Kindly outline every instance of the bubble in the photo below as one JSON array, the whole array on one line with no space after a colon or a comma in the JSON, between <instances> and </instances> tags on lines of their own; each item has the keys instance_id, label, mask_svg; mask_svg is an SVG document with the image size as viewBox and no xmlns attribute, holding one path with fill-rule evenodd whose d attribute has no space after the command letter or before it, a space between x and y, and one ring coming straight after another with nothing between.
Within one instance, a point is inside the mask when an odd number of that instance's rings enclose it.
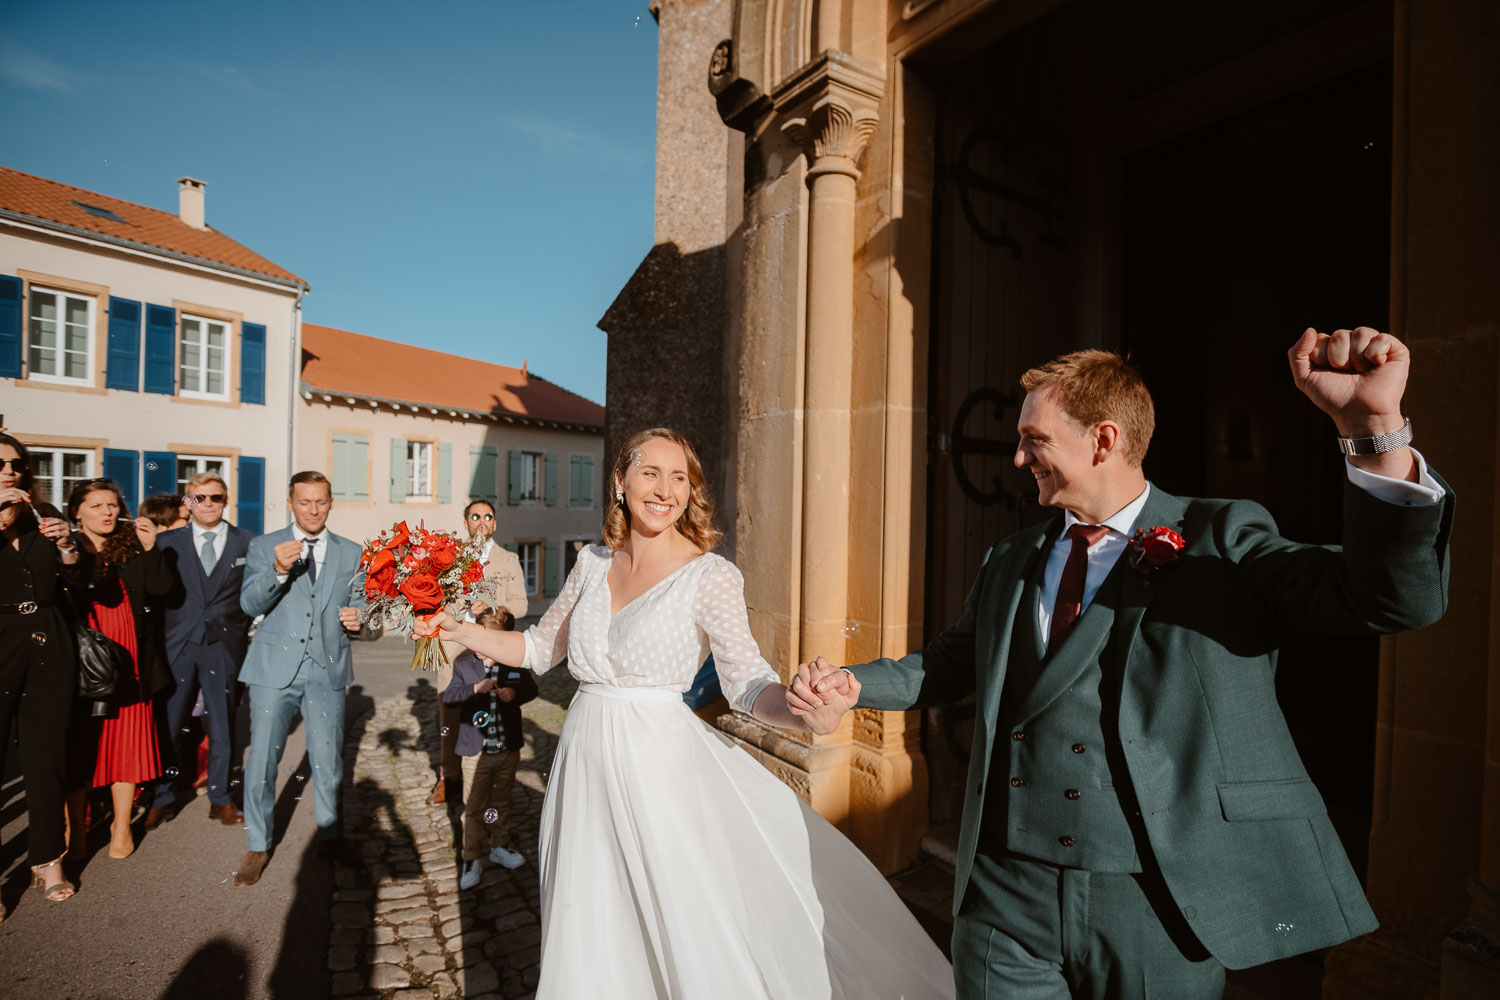
<instances>
[{"instance_id":1,"label":"bubble","mask_svg":"<svg viewBox=\"0 0 1500 1000\"><path fill-rule=\"evenodd\" d=\"M33 643L39 646L44 646L47 641L47 636L45 633L38 631L31 634L30 638Z\"/></svg>"},{"instance_id":2,"label":"bubble","mask_svg":"<svg viewBox=\"0 0 1500 1000\"><path fill-rule=\"evenodd\" d=\"M477 728L481 728L487 726L490 720L488 713L482 711L475 714L473 718L473 725Z\"/></svg>"},{"instance_id":3,"label":"bubble","mask_svg":"<svg viewBox=\"0 0 1500 1000\"><path fill-rule=\"evenodd\" d=\"M160 467L158 463L153 461L149 461L144 464L147 471L157 471Z\"/></svg>"},{"instance_id":4,"label":"bubble","mask_svg":"<svg viewBox=\"0 0 1500 1000\"><path fill-rule=\"evenodd\" d=\"M171 778L175 778L179 776L179 770L175 767L168 767L164 772L166 777Z\"/></svg>"},{"instance_id":5,"label":"bubble","mask_svg":"<svg viewBox=\"0 0 1500 1000\"><path fill-rule=\"evenodd\" d=\"M851 639L859 635L861 630L861 626L859 622L849 619L846 624L843 630L843 634L846 639Z\"/></svg>"},{"instance_id":6,"label":"bubble","mask_svg":"<svg viewBox=\"0 0 1500 1000\"><path fill-rule=\"evenodd\" d=\"M185 726L181 728L181 732L185 734L190 733L190 727Z\"/></svg>"},{"instance_id":7,"label":"bubble","mask_svg":"<svg viewBox=\"0 0 1500 1000\"><path fill-rule=\"evenodd\" d=\"M442 727L440 734L441 736L445 737L449 734L450 730L448 727Z\"/></svg>"},{"instance_id":8,"label":"bubble","mask_svg":"<svg viewBox=\"0 0 1500 1000\"><path fill-rule=\"evenodd\" d=\"M489 808L483 815L483 819L486 824L493 824L498 820L499 816L498 811L493 808Z\"/></svg>"},{"instance_id":9,"label":"bubble","mask_svg":"<svg viewBox=\"0 0 1500 1000\"><path fill-rule=\"evenodd\" d=\"M306 782L308 775L302 774L295 775L296 779L300 782Z\"/></svg>"}]
</instances>

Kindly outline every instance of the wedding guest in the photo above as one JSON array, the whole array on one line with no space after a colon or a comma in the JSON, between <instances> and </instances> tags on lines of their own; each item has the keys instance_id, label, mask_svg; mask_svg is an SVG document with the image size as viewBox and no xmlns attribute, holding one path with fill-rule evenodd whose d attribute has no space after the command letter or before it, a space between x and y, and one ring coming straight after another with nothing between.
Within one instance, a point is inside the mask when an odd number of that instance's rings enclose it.
<instances>
[{"instance_id":1,"label":"wedding guest","mask_svg":"<svg viewBox=\"0 0 1500 1000\"><path fill-rule=\"evenodd\" d=\"M525 861L515 846L509 826L510 807L523 738L521 706L537 696L537 685L530 670L502 667L492 658L466 649L453 663L451 684L441 693L444 705L456 707L459 721L455 750L461 757L463 782L462 867L460 889L471 889L480 881L482 860L487 855L492 862L510 870L519 867ZM514 627L514 615L503 609L487 609L476 615L476 624L489 631L511 631Z\"/></svg>"},{"instance_id":2,"label":"wedding guest","mask_svg":"<svg viewBox=\"0 0 1500 1000\"><path fill-rule=\"evenodd\" d=\"M79 483L68 495L67 513L81 528L73 537L80 551L78 576L84 591L77 602L80 616L125 652L108 713L102 717L82 714L86 706L76 710L70 742L69 859L80 860L85 853L85 806L88 789L109 786L113 809L109 857L127 858L135 849L130 816L138 784L159 778L163 769L153 697L170 683L162 637L162 602L173 586L172 573L156 544L158 527L148 517L129 518L126 503L116 484L105 478Z\"/></svg>"},{"instance_id":3,"label":"wedding guest","mask_svg":"<svg viewBox=\"0 0 1500 1000\"><path fill-rule=\"evenodd\" d=\"M495 587L495 604L508 611L516 620L525 617L528 605L524 576L518 556L492 540L496 524L496 509L484 499L471 500L464 510L464 524L469 535L484 537L488 543L481 558L485 561L483 577ZM427 801L430 805L444 803L451 796L457 797L461 783L459 758L454 749L459 729L457 708L440 700L438 706L440 734L440 775ZM442 640L448 662L439 666L437 689L440 695L448 689L453 673L451 664L464 648L459 642ZM474 615L488 607L482 600L476 602L466 621L474 621Z\"/></svg>"},{"instance_id":4,"label":"wedding guest","mask_svg":"<svg viewBox=\"0 0 1500 1000\"><path fill-rule=\"evenodd\" d=\"M172 494L160 494L145 498L141 503L140 514L152 520L160 530L172 530L183 527L188 523L188 507L183 496Z\"/></svg>"},{"instance_id":5,"label":"wedding guest","mask_svg":"<svg viewBox=\"0 0 1500 1000\"><path fill-rule=\"evenodd\" d=\"M64 520L44 515L39 521L30 505L35 482L26 447L16 438L0 432L0 594L0 758L9 746L12 722L20 723L20 771L24 779L29 858L35 882L50 901L63 901L74 895L75 887L65 879L63 869L66 736L77 683L72 636L62 604L68 599L63 575L76 569L78 554Z\"/></svg>"},{"instance_id":6,"label":"wedding guest","mask_svg":"<svg viewBox=\"0 0 1500 1000\"><path fill-rule=\"evenodd\" d=\"M232 801L230 785L235 688L248 645L249 618L239 604L249 545L255 534L225 522L224 515L228 502L228 488L217 473L205 472L193 476L186 485L192 526L162 533L158 544L174 573L175 587L166 604L165 623L166 654L176 686L166 704L166 730L172 734L174 756L185 779L196 771L198 739L182 739L196 699L201 705L208 738L207 783L210 819L232 826L242 822L243 813ZM149 830L174 817L177 807L176 783L169 776L157 784L144 826Z\"/></svg>"},{"instance_id":7,"label":"wedding guest","mask_svg":"<svg viewBox=\"0 0 1500 1000\"><path fill-rule=\"evenodd\" d=\"M265 616L251 641L239 678L249 689L251 712L250 744L244 774L244 824L249 848L234 874L236 887L256 884L270 859L278 769L293 716L300 712L307 738L307 754L311 761L319 857L353 869L363 866L341 834L339 796L343 770L342 747L346 690L354 677L349 633L359 630L358 610L365 602L360 566L361 546L326 529L332 501L329 479L317 471L302 471L290 477L287 505L294 524L251 540L240 595L241 608L247 616Z\"/></svg>"}]
</instances>

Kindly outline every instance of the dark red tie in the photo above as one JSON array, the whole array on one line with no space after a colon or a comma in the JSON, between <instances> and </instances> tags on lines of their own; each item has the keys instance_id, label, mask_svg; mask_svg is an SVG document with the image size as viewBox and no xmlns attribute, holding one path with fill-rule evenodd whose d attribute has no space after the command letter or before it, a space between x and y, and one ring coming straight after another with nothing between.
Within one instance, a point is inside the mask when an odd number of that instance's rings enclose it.
<instances>
[{"instance_id":1,"label":"dark red tie","mask_svg":"<svg viewBox=\"0 0 1500 1000\"><path fill-rule=\"evenodd\" d=\"M1050 624L1048 650L1054 650L1063 641L1080 616L1088 563L1088 549L1107 535L1110 529L1102 525L1087 525L1075 524L1069 529L1072 545L1061 580Z\"/></svg>"}]
</instances>

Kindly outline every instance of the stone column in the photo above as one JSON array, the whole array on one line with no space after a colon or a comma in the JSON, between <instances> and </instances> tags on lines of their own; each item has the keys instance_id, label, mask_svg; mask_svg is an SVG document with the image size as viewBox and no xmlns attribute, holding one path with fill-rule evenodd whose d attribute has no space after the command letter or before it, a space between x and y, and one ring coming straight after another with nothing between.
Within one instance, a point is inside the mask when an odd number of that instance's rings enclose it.
<instances>
[{"instance_id":1,"label":"stone column","mask_svg":"<svg viewBox=\"0 0 1500 1000\"><path fill-rule=\"evenodd\" d=\"M839 663L845 662L845 633L848 621L849 505L853 341L854 221L858 159L877 123L873 111L857 112L841 93L819 96L807 117L790 118L782 129L801 146L811 165L806 177L809 191L806 315L806 384L804 410L803 537L801 659L824 655Z\"/></svg>"}]
</instances>

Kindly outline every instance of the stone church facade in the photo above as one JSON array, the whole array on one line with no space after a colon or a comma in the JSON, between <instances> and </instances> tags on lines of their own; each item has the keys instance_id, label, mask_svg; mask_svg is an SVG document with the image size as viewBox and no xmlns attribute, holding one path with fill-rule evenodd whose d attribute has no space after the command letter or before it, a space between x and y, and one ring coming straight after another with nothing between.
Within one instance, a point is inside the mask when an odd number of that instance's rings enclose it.
<instances>
[{"instance_id":1,"label":"stone church facade","mask_svg":"<svg viewBox=\"0 0 1500 1000\"><path fill-rule=\"evenodd\" d=\"M1500 378L1500 223L1499 11L1481 0L1267 0L1206 5L1159 0L655 0L660 33L655 244L599 324L610 334L605 457L642 426L676 425L700 445L764 654L784 674L815 654L850 663L916 649L955 618L987 546L1038 516L1033 491L1011 465L1020 371L1064 351L1091 345L1127 351L1143 368L1159 409L1147 476L1172 493L1253 497L1268 506L1290 538L1338 540L1340 469L1329 423L1295 395L1283 354L1304 326L1380 325L1407 340L1415 356L1407 401L1419 447L1460 498L1449 613L1435 628L1374 642L1288 637L1277 685L1290 725L1383 925L1325 957L1325 997L1490 996L1500 990L1500 585L1495 576ZM731 713L718 724L846 831L884 871L900 871L925 851L939 857L960 806L972 708L856 714L827 738L796 737Z\"/></svg>"}]
</instances>

